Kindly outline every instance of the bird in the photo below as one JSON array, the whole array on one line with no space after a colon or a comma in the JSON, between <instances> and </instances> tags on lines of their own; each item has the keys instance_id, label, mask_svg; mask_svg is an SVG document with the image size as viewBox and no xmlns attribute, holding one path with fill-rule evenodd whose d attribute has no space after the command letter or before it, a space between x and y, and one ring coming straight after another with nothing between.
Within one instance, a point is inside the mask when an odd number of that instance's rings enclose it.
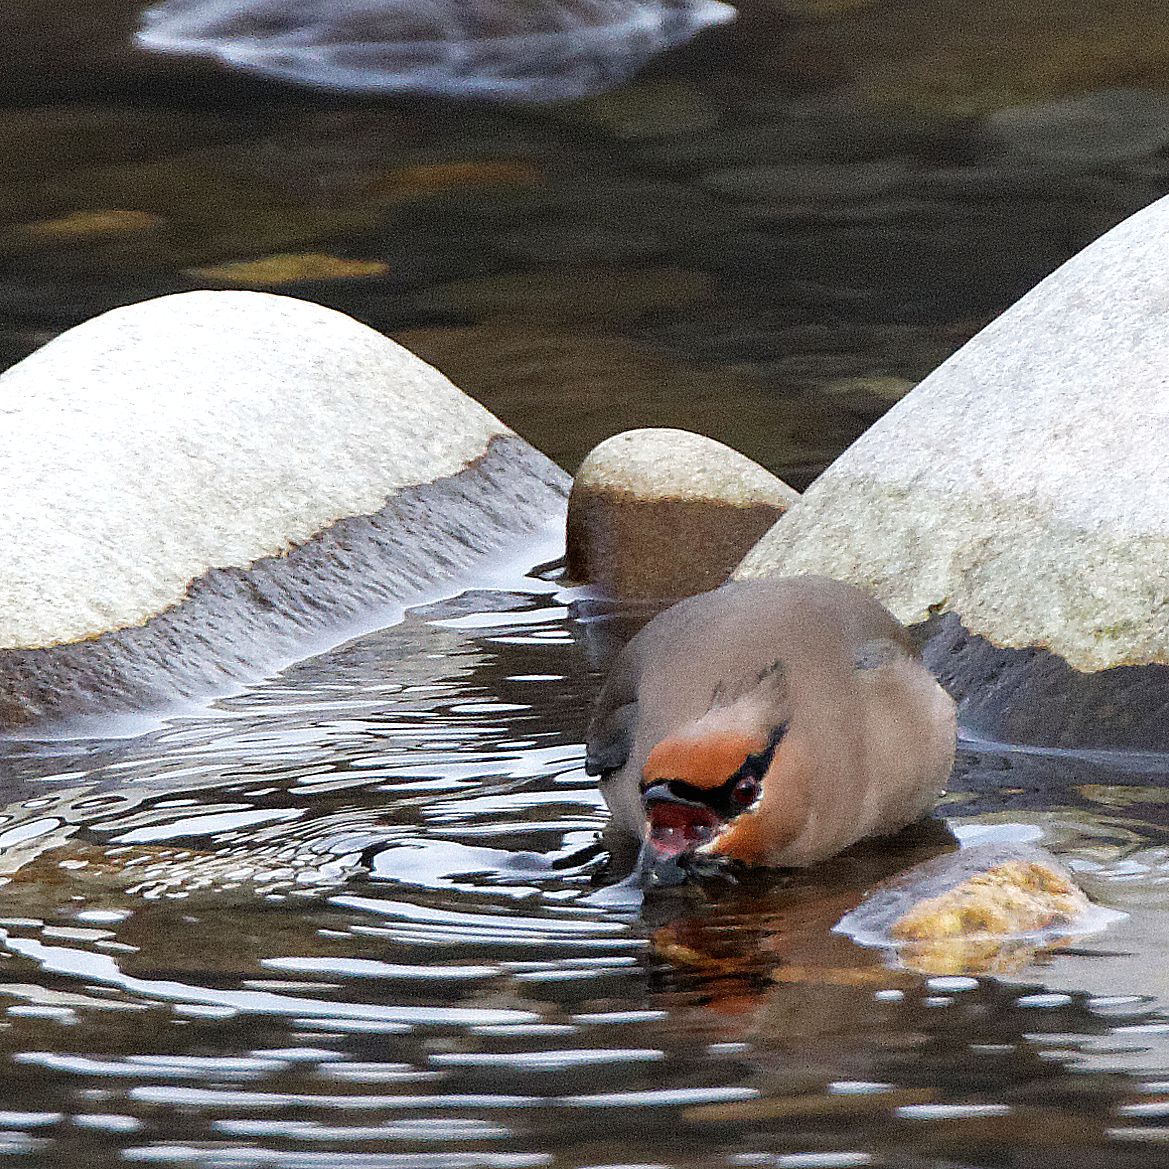
<instances>
[{"instance_id":1,"label":"bird","mask_svg":"<svg viewBox=\"0 0 1169 1169\"><path fill-rule=\"evenodd\" d=\"M953 766L956 738L955 704L921 661L909 632L878 601L860 589L824 576L738 580L676 603L645 625L621 651L600 691L587 732L586 772L599 778L613 831L641 839L641 856L648 862L704 858L758 868L804 868L824 861L864 838L891 835L932 811Z\"/></svg>"}]
</instances>

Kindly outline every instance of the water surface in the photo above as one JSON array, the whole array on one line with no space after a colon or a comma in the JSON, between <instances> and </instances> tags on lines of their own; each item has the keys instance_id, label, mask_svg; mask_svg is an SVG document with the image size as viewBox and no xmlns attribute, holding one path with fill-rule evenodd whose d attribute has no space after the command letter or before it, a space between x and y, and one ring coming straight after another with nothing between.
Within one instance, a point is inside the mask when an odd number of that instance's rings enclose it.
<instances>
[{"instance_id":1,"label":"water surface","mask_svg":"<svg viewBox=\"0 0 1169 1169\"><path fill-rule=\"evenodd\" d=\"M131 36L145 6L132 0L22 5L20 19L0 14L11 67L0 83L0 144L7 160L0 193L0 366L16 359L60 330L112 305L195 287L259 287L307 297L348 311L415 349L570 470L596 441L629 425L678 424L729 441L800 486L973 332L1100 232L1169 190L1169 16L1147 0L1109 6L1069 1L1056 21L1043 5L937 0L746 0L735 23L707 30L624 85L589 100L505 107L434 99L330 96L134 50Z\"/></svg>"},{"instance_id":2,"label":"water surface","mask_svg":"<svg viewBox=\"0 0 1169 1169\"><path fill-rule=\"evenodd\" d=\"M312 1166L892 1165L1131 1164L1169 1135L1169 1016L1164 1016L1164 796L1146 767L1120 787L1102 762L968 749L943 810L962 837L1039 840L1091 875L1093 891L1132 911L1125 926L1060 953L1000 955L993 976L943 953L932 968L909 971L829 930L876 877L938 846L906 842L900 855L858 853L811 873L738 885L652 890L613 881L595 844L606 817L595 785L583 773L582 737L601 638L543 578L521 579L411 612L404 622L291 668L254 689L131 738L4 746L3 890L0 1076L6 1087L0 1141L30 1164L119 1163Z\"/></svg>"}]
</instances>

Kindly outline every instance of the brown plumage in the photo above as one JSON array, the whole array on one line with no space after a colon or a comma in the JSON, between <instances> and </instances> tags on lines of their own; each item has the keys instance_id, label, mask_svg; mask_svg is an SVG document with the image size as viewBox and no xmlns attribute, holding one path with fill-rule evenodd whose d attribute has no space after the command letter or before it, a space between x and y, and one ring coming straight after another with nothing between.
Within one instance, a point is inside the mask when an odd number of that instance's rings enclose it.
<instances>
[{"instance_id":1,"label":"brown plumage","mask_svg":"<svg viewBox=\"0 0 1169 1169\"><path fill-rule=\"evenodd\" d=\"M904 628L870 596L844 583L811 576L733 583L678 603L652 620L623 650L604 685L588 733L588 772L599 776L615 829L647 839L650 853L663 858L691 851L760 866L809 866L863 838L891 833L921 818L934 806L954 761L955 705L921 663Z\"/></svg>"}]
</instances>

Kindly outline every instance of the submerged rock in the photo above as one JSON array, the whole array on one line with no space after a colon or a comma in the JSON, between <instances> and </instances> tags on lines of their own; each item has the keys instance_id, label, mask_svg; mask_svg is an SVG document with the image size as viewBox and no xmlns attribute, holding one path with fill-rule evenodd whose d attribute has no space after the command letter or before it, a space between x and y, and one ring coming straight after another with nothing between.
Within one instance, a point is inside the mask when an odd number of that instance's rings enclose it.
<instances>
[{"instance_id":1,"label":"submerged rock","mask_svg":"<svg viewBox=\"0 0 1169 1169\"><path fill-rule=\"evenodd\" d=\"M907 942L1036 933L1073 922L1088 911L1090 902L1069 876L1033 859L1009 859L977 873L944 892L918 903L904 913L890 927L890 937L896 942Z\"/></svg>"},{"instance_id":2,"label":"submerged rock","mask_svg":"<svg viewBox=\"0 0 1169 1169\"><path fill-rule=\"evenodd\" d=\"M900 964L931 973L1006 972L1031 962L1038 951L1102 929L1125 915L1093 905L1068 871L1046 852L1029 846L988 844L969 847L928 860L875 887L858 907L843 916L834 929L862 945L884 947L896 952Z\"/></svg>"},{"instance_id":3,"label":"submerged rock","mask_svg":"<svg viewBox=\"0 0 1169 1169\"><path fill-rule=\"evenodd\" d=\"M136 43L150 51L214 57L228 66L302 84L336 90L419 93L503 101L543 101L576 98L607 89L629 77L653 55L687 41L701 29L733 20L735 9L719 0L486 0L429 4L412 0L165 0L146 11Z\"/></svg>"},{"instance_id":4,"label":"submerged rock","mask_svg":"<svg viewBox=\"0 0 1169 1169\"><path fill-rule=\"evenodd\" d=\"M988 132L1024 156L1044 163L1088 170L1123 164L1163 151L1169 143L1169 96L1160 90L1111 89L1071 98L996 111L986 118Z\"/></svg>"},{"instance_id":5,"label":"submerged rock","mask_svg":"<svg viewBox=\"0 0 1169 1169\"><path fill-rule=\"evenodd\" d=\"M1169 200L1161 200L1118 226L1046 279L915 388L843 454L743 561L737 577L820 572L869 588L907 624L948 613L941 637L927 656L963 703L961 718L981 734L1048 743L1169 746L1169 729L1158 713L1169 706L1169 687L1150 685L1142 670L1115 676L1114 668L1169 664L1169 577L1169 466L1155 441L1169 412L1169 277L1163 259L1169 232ZM1141 710L1126 704L1125 694L1140 692ZM1072 726L1052 716L1057 710L1072 715ZM1009 669L1012 686L995 687Z\"/></svg>"},{"instance_id":6,"label":"submerged rock","mask_svg":"<svg viewBox=\"0 0 1169 1169\"><path fill-rule=\"evenodd\" d=\"M210 282L219 283L271 287L310 281L354 279L383 275L389 271L389 265L382 261L349 259L318 252L283 253L191 269L189 274Z\"/></svg>"},{"instance_id":7,"label":"submerged rock","mask_svg":"<svg viewBox=\"0 0 1169 1169\"><path fill-rule=\"evenodd\" d=\"M105 313L57 338L0 377L0 479L7 503L0 516L0 726L59 716L167 705L183 697L218 692L356 632L394 621L402 604L466 579L490 554L522 548L562 516L565 475L431 367L382 335L333 310L298 300L251 292L197 292L161 298Z\"/></svg>"},{"instance_id":8,"label":"submerged rock","mask_svg":"<svg viewBox=\"0 0 1169 1169\"><path fill-rule=\"evenodd\" d=\"M793 5L785 1L784 7L799 17L818 10L821 18L800 20L786 48L785 64L802 76L833 81L837 91L863 106L976 114L1093 90L1105 79L1123 79L1126 85L1162 88L1169 73L1166 8L1146 0L1105 7L1096 0L1062 0L1055 20L1049 0L1025 0L1006 6L993 0L977 0L963 5L961 22L955 22L950 0L923 0L915 4L852 3L847 0L801 0ZM835 7L842 18L825 19Z\"/></svg>"},{"instance_id":9,"label":"submerged rock","mask_svg":"<svg viewBox=\"0 0 1169 1169\"><path fill-rule=\"evenodd\" d=\"M143 211L111 209L95 211L77 211L52 219L26 224L25 233L36 241L69 243L138 234L152 231L163 224L162 217Z\"/></svg>"},{"instance_id":10,"label":"submerged rock","mask_svg":"<svg viewBox=\"0 0 1169 1169\"><path fill-rule=\"evenodd\" d=\"M568 575L579 582L593 584L616 596L631 599L677 598L712 589L723 583L746 549L800 496L796 491L762 467L726 445L686 430L646 428L628 431L605 440L585 458L574 481L568 507L567 534Z\"/></svg>"}]
</instances>

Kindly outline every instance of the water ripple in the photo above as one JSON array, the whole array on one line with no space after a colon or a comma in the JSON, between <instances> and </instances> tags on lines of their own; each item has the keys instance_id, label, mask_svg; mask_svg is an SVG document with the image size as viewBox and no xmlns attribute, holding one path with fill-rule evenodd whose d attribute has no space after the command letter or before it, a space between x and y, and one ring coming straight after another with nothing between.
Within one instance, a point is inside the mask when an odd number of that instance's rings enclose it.
<instances>
[{"instance_id":1,"label":"water ripple","mask_svg":"<svg viewBox=\"0 0 1169 1169\"><path fill-rule=\"evenodd\" d=\"M218 1166L647 1166L883 1164L907 1154L963 1160L979 1133L1042 1133L1079 1124L1100 1147L1152 1141L1163 1075L1125 1093L1116 1077L1169 1067L1169 994L1159 905L1150 893L1120 930L995 977L914 975L830 931L897 858L881 850L783 880L644 891L635 879L609 885L597 840L606 816L595 784L583 774L581 740L594 685L586 637L547 581L507 586L437 603L226 701L133 740L4 745L9 798L0 811L0 861L7 915L0 923L0 1060L18 1108L0 1120L0 1151L26 1157ZM1123 801L1081 768L1061 800L1021 809L969 759L950 795L953 830L965 840L1029 840L1054 850L1099 890L1155 889L1168 845L1145 812L1157 804L1130 770ZM1064 1092L1072 1102L1056 1122L1032 1125L1029 1109ZM997 782L1016 763L995 756Z\"/></svg>"}]
</instances>

